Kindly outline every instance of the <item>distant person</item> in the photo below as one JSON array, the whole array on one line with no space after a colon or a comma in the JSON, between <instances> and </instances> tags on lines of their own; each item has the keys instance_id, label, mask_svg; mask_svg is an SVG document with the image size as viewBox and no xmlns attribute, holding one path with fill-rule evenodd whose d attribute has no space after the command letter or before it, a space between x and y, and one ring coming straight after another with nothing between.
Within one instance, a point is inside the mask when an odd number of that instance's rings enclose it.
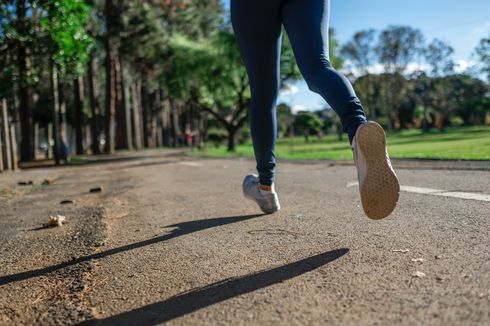
<instances>
[{"instance_id":1,"label":"distant person","mask_svg":"<svg viewBox=\"0 0 490 326\"><path fill-rule=\"evenodd\" d=\"M231 0L231 18L237 41L249 76L251 92L250 125L258 173L245 176L243 183L243 191L246 197L255 201L265 213L274 213L280 209L279 199L274 187L275 165L275 156L274 152L277 132L276 111L276 100L279 91L280 77L280 69L281 29L283 24L289 37L300 70L311 90L321 95L339 116L344 130L348 134L357 167L362 205L367 216L374 219L380 219L389 215L394 209L399 197L399 184L387 153L385 134L381 126L375 122L368 122L360 102L348 80L342 75L334 70L329 60L329 0Z\"/></svg>"}]
</instances>

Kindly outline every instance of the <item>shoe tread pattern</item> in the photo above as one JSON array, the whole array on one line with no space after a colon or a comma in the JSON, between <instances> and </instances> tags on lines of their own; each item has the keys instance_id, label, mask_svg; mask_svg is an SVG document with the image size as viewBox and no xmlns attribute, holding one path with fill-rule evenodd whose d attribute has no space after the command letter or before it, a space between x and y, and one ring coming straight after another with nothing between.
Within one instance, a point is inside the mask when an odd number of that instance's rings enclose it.
<instances>
[{"instance_id":1,"label":"shoe tread pattern","mask_svg":"<svg viewBox=\"0 0 490 326\"><path fill-rule=\"evenodd\" d=\"M360 150L366 161L366 174L365 179L360 189L361 200L364 211L367 216L372 219L382 219L390 215L395 208L399 198L400 186L396 175L390 167L387 160L386 153L386 139L384 131L381 126L376 123L366 123L360 127L359 133L357 139L358 150Z\"/></svg>"}]
</instances>

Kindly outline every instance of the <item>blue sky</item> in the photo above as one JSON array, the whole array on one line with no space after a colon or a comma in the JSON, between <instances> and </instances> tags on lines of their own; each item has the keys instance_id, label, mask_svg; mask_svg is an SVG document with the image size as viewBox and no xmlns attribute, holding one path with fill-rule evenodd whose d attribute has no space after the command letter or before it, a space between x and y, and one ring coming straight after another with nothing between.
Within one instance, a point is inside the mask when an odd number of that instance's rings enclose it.
<instances>
[{"instance_id":1,"label":"blue sky","mask_svg":"<svg viewBox=\"0 0 490 326\"><path fill-rule=\"evenodd\" d=\"M490 0L404 0L400 1L390 0L331 0L331 27L335 29L337 37L342 44L349 40L356 31L372 28L380 30L391 24L408 25L420 29L428 41L434 38L439 38L449 43L455 49L454 58L456 62L471 63L473 51L479 40L490 33ZM279 101L284 101L298 108L304 107L310 109L316 109L326 106L322 99L308 90L303 81L294 84L293 91L284 93L280 97ZM224 4L228 7L229 0L224 0Z\"/></svg>"}]
</instances>

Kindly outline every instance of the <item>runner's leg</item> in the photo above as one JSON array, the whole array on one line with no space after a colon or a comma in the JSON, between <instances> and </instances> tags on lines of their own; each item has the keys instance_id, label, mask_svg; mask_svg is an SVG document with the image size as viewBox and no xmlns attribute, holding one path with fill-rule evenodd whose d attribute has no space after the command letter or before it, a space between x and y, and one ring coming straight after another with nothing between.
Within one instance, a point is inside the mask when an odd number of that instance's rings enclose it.
<instances>
[{"instance_id":1,"label":"runner's leg","mask_svg":"<svg viewBox=\"0 0 490 326\"><path fill-rule=\"evenodd\" d=\"M275 157L274 152L277 129L275 105L279 89L279 72L281 41L281 31L280 0L231 0L231 14L233 27L235 34L249 78L251 91L250 126L260 184L268 186L273 184L275 172Z\"/></svg>"},{"instance_id":2,"label":"runner's leg","mask_svg":"<svg viewBox=\"0 0 490 326\"><path fill-rule=\"evenodd\" d=\"M329 0L284 0L282 7L282 20L291 42L296 59L301 72L311 90L321 95L340 117L344 130L349 136L351 143L359 125L366 121L366 117L364 113L360 102L347 78L333 68L329 60Z\"/></svg>"}]
</instances>

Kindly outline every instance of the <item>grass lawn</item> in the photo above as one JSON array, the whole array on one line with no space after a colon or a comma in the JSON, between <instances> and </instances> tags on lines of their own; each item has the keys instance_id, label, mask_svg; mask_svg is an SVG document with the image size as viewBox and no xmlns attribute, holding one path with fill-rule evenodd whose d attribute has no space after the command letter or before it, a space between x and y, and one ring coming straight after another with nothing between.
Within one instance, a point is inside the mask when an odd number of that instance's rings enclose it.
<instances>
[{"instance_id":1,"label":"grass lawn","mask_svg":"<svg viewBox=\"0 0 490 326\"><path fill-rule=\"evenodd\" d=\"M443 132L435 131L424 133L419 130L412 130L399 132L387 135L390 157L395 158L453 159L478 160L490 160L490 126L477 127L451 128ZM338 141L337 135L327 135L321 141L312 136L307 144L302 137L287 138L278 140L276 147L276 157L287 159L331 159L335 160L352 159L352 154L346 135L343 141ZM253 157L253 149L251 143L247 142L246 144L238 145L236 152L227 153L225 144L216 149L210 142L204 151L193 151L191 155L213 157Z\"/></svg>"}]
</instances>

